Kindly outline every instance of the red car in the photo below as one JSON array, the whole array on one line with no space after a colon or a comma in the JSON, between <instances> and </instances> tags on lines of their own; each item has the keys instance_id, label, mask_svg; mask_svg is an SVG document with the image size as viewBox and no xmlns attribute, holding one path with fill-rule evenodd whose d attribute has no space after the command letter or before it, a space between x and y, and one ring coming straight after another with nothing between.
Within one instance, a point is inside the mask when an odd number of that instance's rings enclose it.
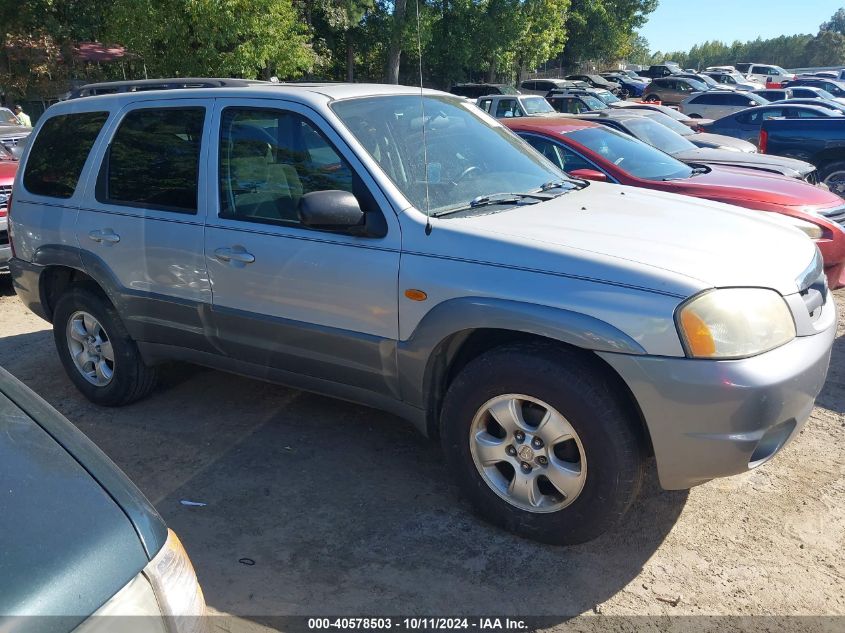
<instances>
[{"instance_id":1,"label":"red car","mask_svg":"<svg viewBox=\"0 0 845 633\"><path fill-rule=\"evenodd\" d=\"M11 195L12 184L18 167L18 161L13 159L12 155L5 150L0 145L0 271L8 270L8 261L11 256L11 249L8 237L8 230L7 226L8 222L7 212L9 199Z\"/></svg>"},{"instance_id":2,"label":"red car","mask_svg":"<svg viewBox=\"0 0 845 633\"><path fill-rule=\"evenodd\" d=\"M698 197L756 210L771 211L802 220L801 227L817 244L824 258L826 277L831 288L845 287L845 231L840 223L845 223L845 200L828 190L791 178L734 167L690 166L636 139L595 123L563 117L545 118L525 118L501 120L505 125L518 134L570 175L577 178L615 183Z\"/></svg>"}]
</instances>

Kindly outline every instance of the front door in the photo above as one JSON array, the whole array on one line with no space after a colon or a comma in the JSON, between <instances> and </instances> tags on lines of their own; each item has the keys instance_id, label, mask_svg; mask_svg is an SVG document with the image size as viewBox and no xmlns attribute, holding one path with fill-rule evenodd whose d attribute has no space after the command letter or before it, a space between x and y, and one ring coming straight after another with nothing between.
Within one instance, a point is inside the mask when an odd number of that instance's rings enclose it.
<instances>
[{"instance_id":1,"label":"front door","mask_svg":"<svg viewBox=\"0 0 845 633\"><path fill-rule=\"evenodd\" d=\"M209 208L205 242L207 264L213 288L212 318L217 345L226 353L259 369L265 367L395 396L395 342L398 337L398 278L401 237L396 216L361 164L329 126L311 110L293 103L278 108L279 101L233 101L217 100L215 126L219 143L210 156ZM383 223L385 235L378 237L365 237L312 229L299 223L298 202L309 192L338 189L354 193L364 211Z\"/></svg>"}]
</instances>

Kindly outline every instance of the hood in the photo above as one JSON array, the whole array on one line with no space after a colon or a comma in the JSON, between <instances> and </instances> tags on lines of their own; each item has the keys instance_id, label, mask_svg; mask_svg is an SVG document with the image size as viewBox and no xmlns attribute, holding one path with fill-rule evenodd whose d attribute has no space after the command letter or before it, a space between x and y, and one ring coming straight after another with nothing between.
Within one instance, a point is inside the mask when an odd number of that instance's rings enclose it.
<instances>
[{"instance_id":1,"label":"hood","mask_svg":"<svg viewBox=\"0 0 845 633\"><path fill-rule=\"evenodd\" d=\"M593 182L584 189L567 193L550 201L485 215L449 220L451 224L469 234L485 233L516 248L490 248L489 255L497 254L501 264L523 266L635 285L684 297L706 288L733 286L751 286L772 288L784 294L792 294L798 290L796 280L814 258L817 249L812 241L797 229L769 220L766 213L650 190Z\"/></svg>"},{"instance_id":2,"label":"hood","mask_svg":"<svg viewBox=\"0 0 845 633\"><path fill-rule=\"evenodd\" d=\"M727 166L711 166L709 172L686 179L670 181L677 187L678 192L746 207L768 210L774 210L780 207L791 207L800 208L808 211L825 209L842 206L843 202L839 196L825 189L800 181L775 174Z\"/></svg>"},{"instance_id":3,"label":"hood","mask_svg":"<svg viewBox=\"0 0 845 633\"><path fill-rule=\"evenodd\" d=\"M0 389L0 431L4 435L0 447L0 476L3 482L3 498L0 527L5 542L0 551L0 612L10 620L20 617L20 625L10 624L9 630L27 628L21 616L66 616L41 620L40 630L70 630L99 607L146 565L147 558L137 534L123 510L89 472L9 397ZM8 375L0 371L0 386L4 386Z\"/></svg>"},{"instance_id":4,"label":"hood","mask_svg":"<svg viewBox=\"0 0 845 633\"><path fill-rule=\"evenodd\" d=\"M700 132L695 135L686 137L691 142L700 147L718 148L719 147L729 147L744 152L752 153L758 151L755 145L744 140L728 136L704 132Z\"/></svg>"},{"instance_id":5,"label":"hood","mask_svg":"<svg viewBox=\"0 0 845 633\"><path fill-rule=\"evenodd\" d=\"M696 147L696 148L671 154L676 158L684 162L692 162L760 169L802 179L816 168L811 164L800 160L772 155L731 151L722 149Z\"/></svg>"},{"instance_id":6,"label":"hood","mask_svg":"<svg viewBox=\"0 0 845 633\"><path fill-rule=\"evenodd\" d=\"M32 132L32 128L15 125L0 125L0 138L22 136L28 135Z\"/></svg>"}]
</instances>

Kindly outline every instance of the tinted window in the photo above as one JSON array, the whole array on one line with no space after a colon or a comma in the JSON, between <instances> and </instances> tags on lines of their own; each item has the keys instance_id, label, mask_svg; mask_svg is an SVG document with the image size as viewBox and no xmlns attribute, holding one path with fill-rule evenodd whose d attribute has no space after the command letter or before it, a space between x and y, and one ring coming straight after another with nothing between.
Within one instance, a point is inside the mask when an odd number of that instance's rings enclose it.
<instances>
[{"instance_id":1,"label":"tinted window","mask_svg":"<svg viewBox=\"0 0 845 633\"><path fill-rule=\"evenodd\" d=\"M86 159L99 133L108 117L108 112L96 112L55 116L44 123L35 140L27 162L23 180L24 187L33 194L66 199L73 195Z\"/></svg>"},{"instance_id":2,"label":"tinted window","mask_svg":"<svg viewBox=\"0 0 845 633\"><path fill-rule=\"evenodd\" d=\"M220 140L220 216L247 220L298 224L298 205L303 195L316 191L341 190L357 194L352 169L322 134L302 116L287 111L240 108L226 108L222 115Z\"/></svg>"},{"instance_id":3,"label":"tinted window","mask_svg":"<svg viewBox=\"0 0 845 633\"><path fill-rule=\"evenodd\" d=\"M791 115L793 116L797 115L798 118L818 118L827 117L828 113L824 111L820 111L813 109L804 109L806 108L797 109L789 108L795 114Z\"/></svg>"},{"instance_id":4,"label":"tinted window","mask_svg":"<svg viewBox=\"0 0 845 633\"><path fill-rule=\"evenodd\" d=\"M501 99L497 105L495 115L496 118L508 118L521 116L521 114L516 99Z\"/></svg>"},{"instance_id":5,"label":"tinted window","mask_svg":"<svg viewBox=\"0 0 845 633\"><path fill-rule=\"evenodd\" d=\"M98 200L115 204L157 209L185 213L196 213L200 148L205 112L204 108L136 109L125 116L113 138L101 172L97 195Z\"/></svg>"},{"instance_id":6,"label":"tinted window","mask_svg":"<svg viewBox=\"0 0 845 633\"><path fill-rule=\"evenodd\" d=\"M531 90L542 89L537 87L543 82L527 81L523 81L521 84L521 88L527 90Z\"/></svg>"},{"instance_id":7,"label":"tinted window","mask_svg":"<svg viewBox=\"0 0 845 633\"><path fill-rule=\"evenodd\" d=\"M636 117L625 122L628 131L637 138L662 151L672 154L678 152L695 149L694 145L682 136L648 117Z\"/></svg>"},{"instance_id":8,"label":"tinted window","mask_svg":"<svg viewBox=\"0 0 845 633\"><path fill-rule=\"evenodd\" d=\"M722 104L721 100L718 100L716 95L703 94L698 96L693 97L689 102L690 104L703 105L709 105Z\"/></svg>"},{"instance_id":9,"label":"tinted window","mask_svg":"<svg viewBox=\"0 0 845 633\"><path fill-rule=\"evenodd\" d=\"M633 176L639 178L651 180L678 179L690 177L692 169L668 155L632 137L604 128L588 128L575 131L566 135L567 138L599 155L602 159Z\"/></svg>"},{"instance_id":10,"label":"tinted window","mask_svg":"<svg viewBox=\"0 0 845 633\"><path fill-rule=\"evenodd\" d=\"M568 149L553 141L530 134L526 134L522 136L530 144L558 167L567 172L569 172L579 169L598 169L595 165L587 161L578 155Z\"/></svg>"}]
</instances>

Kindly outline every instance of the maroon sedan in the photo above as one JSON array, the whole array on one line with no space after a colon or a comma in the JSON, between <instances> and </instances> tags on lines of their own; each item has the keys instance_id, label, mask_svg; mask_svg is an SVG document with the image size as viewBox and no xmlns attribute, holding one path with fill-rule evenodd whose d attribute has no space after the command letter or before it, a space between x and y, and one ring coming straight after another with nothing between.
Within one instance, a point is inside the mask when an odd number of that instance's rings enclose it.
<instances>
[{"instance_id":1,"label":"maroon sedan","mask_svg":"<svg viewBox=\"0 0 845 633\"><path fill-rule=\"evenodd\" d=\"M803 229L818 245L824 258L826 275L831 288L845 287L845 233L840 223L845 223L845 200L827 190L787 177L734 167L690 166L636 139L595 123L563 117L537 119L528 117L501 121L574 178L603 181L698 197L761 211L772 211L804 221Z\"/></svg>"}]
</instances>

